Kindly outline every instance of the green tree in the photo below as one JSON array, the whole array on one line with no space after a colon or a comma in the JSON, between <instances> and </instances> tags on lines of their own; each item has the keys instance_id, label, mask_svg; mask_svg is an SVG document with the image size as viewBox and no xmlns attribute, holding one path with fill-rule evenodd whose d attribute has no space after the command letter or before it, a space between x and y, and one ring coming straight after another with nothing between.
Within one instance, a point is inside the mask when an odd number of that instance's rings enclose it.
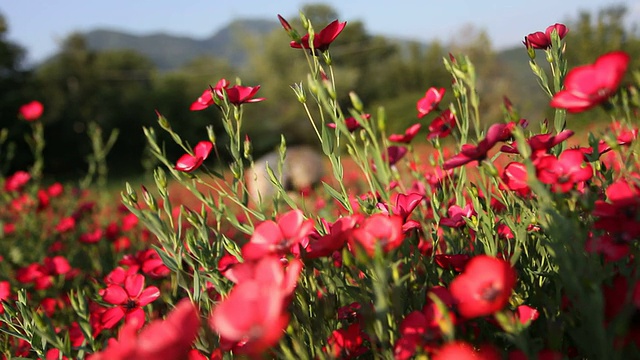
<instances>
[{"instance_id":1,"label":"green tree","mask_svg":"<svg viewBox=\"0 0 640 360\"><path fill-rule=\"evenodd\" d=\"M6 37L8 29L4 16L0 13L0 127L9 130L9 137L7 143L0 146L0 153L1 169L9 172L9 164L12 170L19 168L25 168L31 160L28 149L22 138L24 133L28 128L27 124L17 120L18 109L23 104L33 99L27 84L31 73L23 68L23 63L25 52L19 45L9 41ZM10 160L11 154L15 154L16 158Z\"/></svg>"},{"instance_id":2,"label":"green tree","mask_svg":"<svg viewBox=\"0 0 640 360\"><path fill-rule=\"evenodd\" d=\"M145 145L141 127L152 123L155 117L152 99L154 65L147 58L132 51L118 51L96 52L88 49L83 37L78 34L73 34L64 41L61 52L38 69L36 76L38 87L41 91L47 111L46 122L46 136L47 146L45 171L57 173L66 173L75 177L82 173L86 167L84 160L90 152L90 142L86 131L88 122L96 122L106 134L117 127L122 134L116 143L109 158L110 168L117 172L125 172L140 168L139 160Z\"/></svg>"}]
</instances>

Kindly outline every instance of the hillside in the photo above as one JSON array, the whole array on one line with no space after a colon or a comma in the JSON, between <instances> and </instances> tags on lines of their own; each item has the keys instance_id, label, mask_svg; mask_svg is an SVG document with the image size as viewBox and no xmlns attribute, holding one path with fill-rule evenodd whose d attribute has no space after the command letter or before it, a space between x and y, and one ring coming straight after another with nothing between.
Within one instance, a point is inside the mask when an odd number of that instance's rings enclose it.
<instances>
[{"instance_id":1,"label":"hillside","mask_svg":"<svg viewBox=\"0 0 640 360\"><path fill-rule=\"evenodd\" d=\"M246 19L244 20L236 20L207 38L197 39L162 33L146 35L136 35L121 31L102 29L97 29L84 34L90 49L101 51L102 50L125 49L134 50L149 58L157 65L160 70L169 70L177 68L199 56L206 55L213 55L227 60L233 64L243 64L246 60L246 54L242 48L240 39L245 36L258 36L270 32L277 26L277 22L266 20Z\"/></svg>"}]
</instances>

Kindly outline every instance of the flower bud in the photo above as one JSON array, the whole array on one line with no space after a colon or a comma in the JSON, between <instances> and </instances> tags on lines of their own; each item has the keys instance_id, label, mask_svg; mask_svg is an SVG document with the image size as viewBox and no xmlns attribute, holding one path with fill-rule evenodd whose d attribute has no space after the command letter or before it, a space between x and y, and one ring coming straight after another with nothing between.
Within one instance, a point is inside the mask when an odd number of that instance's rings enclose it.
<instances>
[{"instance_id":1,"label":"flower bud","mask_svg":"<svg viewBox=\"0 0 640 360\"><path fill-rule=\"evenodd\" d=\"M171 128L171 127L168 121L164 116L160 114L158 110L155 110L156 113L158 117L158 122L161 127L166 130L170 130Z\"/></svg>"},{"instance_id":2,"label":"flower bud","mask_svg":"<svg viewBox=\"0 0 640 360\"><path fill-rule=\"evenodd\" d=\"M349 94L350 99L355 110L361 113L365 111L364 110L363 103L355 92L351 91Z\"/></svg>"}]
</instances>

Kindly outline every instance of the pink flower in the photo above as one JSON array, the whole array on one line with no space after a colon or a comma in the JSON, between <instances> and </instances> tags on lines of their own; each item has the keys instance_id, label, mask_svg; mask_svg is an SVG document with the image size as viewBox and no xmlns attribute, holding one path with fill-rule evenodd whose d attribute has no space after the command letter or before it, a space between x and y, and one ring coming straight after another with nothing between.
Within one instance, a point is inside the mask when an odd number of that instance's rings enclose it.
<instances>
[{"instance_id":1,"label":"pink flower","mask_svg":"<svg viewBox=\"0 0 640 360\"><path fill-rule=\"evenodd\" d=\"M567 75L564 81L564 89L555 94L550 103L552 107L565 109L571 113L578 113L589 109L607 100L617 89L625 74L630 58L628 54L622 51L614 51L601 56L593 64L580 66L572 69Z\"/></svg>"},{"instance_id":2,"label":"pink flower","mask_svg":"<svg viewBox=\"0 0 640 360\"><path fill-rule=\"evenodd\" d=\"M422 118L433 110L437 108L443 97L445 93L445 89L443 88L438 89L434 87L430 87L426 92L424 97L418 100L416 105L418 112L418 118Z\"/></svg>"},{"instance_id":3,"label":"pink flower","mask_svg":"<svg viewBox=\"0 0 640 360\"><path fill-rule=\"evenodd\" d=\"M115 306L107 310L102 314L101 321L102 327L108 329L113 327L124 317L126 323L131 323L136 324L138 330L145 324L145 314L141 308L154 301L160 296L160 292L158 288L154 286L144 288L145 279L143 275L139 274L130 274L124 280L124 284L110 284L101 294L104 301Z\"/></svg>"},{"instance_id":4,"label":"pink flower","mask_svg":"<svg viewBox=\"0 0 640 360\"><path fill-rule=\"evenodd\" d=\"M341 23L337 20L335 20L329 24L318 33L315 33L313 41L313 47L316 51L323 52L327 50L332 42L333 42L342 31L346 25L346 21ZM291 41L290 46L293 48L299 48L310 49L309 40L309 35L307 34L301 38L299 42Z\"/></svg>"},{"instance_id":5,"label":"pink flower","mask_svg":"<svg viewBox=\"0 0 640 360\"><path fill-rule=\"evenodd\" d=\"M186 172L190 172L196 169L202 165L203 161L207 158L211 151L214 145L209 141L200 141L194 148L194 155L186 154L179 158L175 166L175 170Z\"/></svg>"},{"instance_id":6,"label":"pink flower","mask_svg":"<svg viewBox=\"0 0 640 360\"><path fill-rule=\"evenodd\" d=\"M44 109L43 104L35 100L23 105L19 109L19 116L23 119L27 121L35 121L41 117Z\"/></svg>"},{"instance_id":7,"label":"pink flower","mask_svg":"<svg viewBox=\"0 0 640 360\"><path fill-rule=\"evenodd\" d=\"M402 146L398 146L392 145L387 148L386 156L384 155L383 154L383 159L388 159L390 167L394 165L401 159L406 155L407 151L408 151L406 147Z\"/></svg>"}]
</instances>

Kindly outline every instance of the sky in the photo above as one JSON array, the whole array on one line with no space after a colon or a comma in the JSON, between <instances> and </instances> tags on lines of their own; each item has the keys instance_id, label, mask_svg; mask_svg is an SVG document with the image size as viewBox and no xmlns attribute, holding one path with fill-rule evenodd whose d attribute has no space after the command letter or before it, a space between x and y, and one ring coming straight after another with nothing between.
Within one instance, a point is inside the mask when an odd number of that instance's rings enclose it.
<instances>
[{"instance_id":1,"label":"sky","mask_svg":"<svg viewBox=\"0 0 640 360\"><path fill-rule=\"evenodd\" d=\"M27 63L37 63L54 54L62 40L73 31L87 31L99 28L125 31L140 35L162 32L174 35L204 38L212 35L235 19L242 18L276 19L277 13L289 18L297 16L299 8L311 1L284 0L280 1L256 0L206 0L177 1L161 0L3 0L0 4L0 12L8 22L8 38L27 49ZM342 21L362 20L369 33L427 42L436 39L446 42L456 39L456 35L465 25L472 24L488 32L494 48L499 49L518 45L524 36L534 31L543 31L549 25L575 18L580 10L594 12L609 5L624 4L630 9L628 19L640 20L640 0L458 0L454 1L398 0L394 2L378 0L327 0L319 2L333 6Z\"/></svg>"}]
</instances>

